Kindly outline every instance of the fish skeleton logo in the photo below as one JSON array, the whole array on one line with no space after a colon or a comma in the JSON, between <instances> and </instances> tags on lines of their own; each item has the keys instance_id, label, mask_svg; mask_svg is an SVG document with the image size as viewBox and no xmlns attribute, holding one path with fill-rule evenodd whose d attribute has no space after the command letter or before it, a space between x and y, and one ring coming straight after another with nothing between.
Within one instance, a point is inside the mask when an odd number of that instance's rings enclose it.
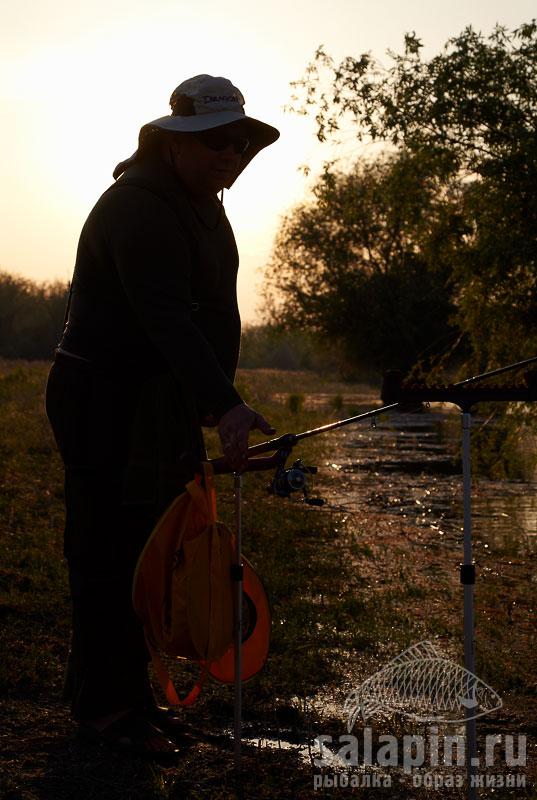
<instances>
[{"instance_id":1,"label":"fish skeleton logo","mask_svg":"<svg viewBox=\"0 0 537 800\"><path fill-rule=\"evenodd\" d=\"M502 707L502 701L494 690L469 671L447 658L437 646L427 640L412 646L391 661L382 669L367 679L357 688L351 691L345 700L344 711L348 716L347 730L350 734L360 712L364 721L378 711L400 712L417 721L459 723L488 714Z\"/></svg>"}]
</instances>

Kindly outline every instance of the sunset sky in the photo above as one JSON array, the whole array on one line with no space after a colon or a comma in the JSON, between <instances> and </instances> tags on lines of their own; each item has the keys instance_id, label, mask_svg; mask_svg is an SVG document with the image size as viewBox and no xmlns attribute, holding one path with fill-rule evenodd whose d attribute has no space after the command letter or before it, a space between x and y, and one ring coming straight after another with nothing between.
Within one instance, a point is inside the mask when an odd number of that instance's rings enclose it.
<instances>
[{"instance_id":1,"label":"sunset sky","mask_svg":"<svg viewBox=\"0 0 537 800\"><path fill-rule=\"evenodd\" d=\"M263 5L240 0L183 2L176 0L95 0L82 5L66 0L2 0L0 35L0 103L1 115L0 210L1 214L0 269L38 280L70 279L81 226L100 194L111 184L114 165L134 151L140 125L169 113L168 98L177 84L200 72L229 77L246 97L246 113L278 127L282 138L258 157L223 198L240 251L239 302L243 321L255 321L262 267L267 260L280 216L307 194L310 181L297 168L308 163L315 173L330 153L315 141L313 120L282 112L291 95L290 81L299 79L320 43L336 59L368 51L388 64L387 49L401 50L404 33L414 30L424 42L426 55L434 55L448 39L469 24L488 35L497 21L511 29L537 16L535 0L453 0L436 4L433 0L322 1L314 0L273 0ZM360 151L350 139L340 151L349 159Z\"/></svg>"}]
</instances>

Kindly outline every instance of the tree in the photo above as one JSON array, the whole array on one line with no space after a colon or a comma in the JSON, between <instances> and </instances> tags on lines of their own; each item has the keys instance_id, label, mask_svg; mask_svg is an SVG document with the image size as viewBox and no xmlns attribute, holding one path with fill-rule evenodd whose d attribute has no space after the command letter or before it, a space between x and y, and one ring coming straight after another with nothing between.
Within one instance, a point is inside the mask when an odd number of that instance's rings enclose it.
<instances>
[{"instance_id":1,"label":"tree","mask_svg":"<svg viewBox=\"0 0 537 800\"><path fill-rule=\"evenodd\" d=\"M390 53L391 65L382 69L369 54L346 58L337 66L320 46L303 79L293 84L299 93L293 97L294 111L316 113L318 139L325 140L336 135L344 120L351 119L359 141L381 141L437 163L444 174L460 181L466 232L452 256L452 283L456 290L458 325L467 333L477 366L493 365L535 353L537 347L537 203L537 26L534 20L511 32L498 25L488 39L469 27L447 43L440 54L425 62L421 57L422 43L414 32L405 36L403 54Z\"/></svg>"},{"instance_id":2,"label":"tree","mask_svg":"<svg viewBox=\"0 0 537 800\"><path fill-rule=\"evenodd\" d=\"M403 152L386 156L373 162L359 161L350 173L337 172L329 165L313 190L313 200L298 206L283 220L266 273L265 296L269 321L278 322L288 328L304 328L324 335L345 351L348 361L361 368L372 368L376 373L390 367L409 368L427 351L442 349L457 330L449 323L452 310L450 280L451 253L466 232L459 212L460 192L445 179L439 184L439 161Z\"/></svg>"}]
</instances>

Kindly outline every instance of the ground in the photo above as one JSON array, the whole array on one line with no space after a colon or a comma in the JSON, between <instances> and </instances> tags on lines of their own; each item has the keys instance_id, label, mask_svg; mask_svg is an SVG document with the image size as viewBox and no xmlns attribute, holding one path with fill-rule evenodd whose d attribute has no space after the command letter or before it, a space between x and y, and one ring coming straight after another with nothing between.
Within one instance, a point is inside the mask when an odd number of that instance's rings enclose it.
<instances>
[{"instance_id":1,"label":"ground","mask_svg":"<svg viewBox=\"0 0 537 800\"><path fill-rule=\"evenodd\" d=\"M441 468L439 451L421 439L423 468L416 467L408 419L387 423L378 438L363 425L308 439L295 453L319 469L311 493L328 501L320 508L265 493L270 474L247 475L244 480L244 551L263 577L273 613L271 652L265 669L244 687L244 732L241 781L234 770L232 687L209 684L197 704L185 711L184 757L175 768L162 768L80 743L60 693L69 632L69 606L64 563L61 558L62 510L61 467L43 413L42 397L47 365L4 363L0 371L2 406L2 565L0 575L2 629L0 794L8 800L187 798L301 798L349 795L351 788L334 788L333 767L317 768L311 761L320 754L312 739L321 734L337 737L345 733L344 699L348 693L414 643L431 640L458 664L462 664L462 596L458 568L462 553L456 494L461 486L455 447L452 470ZM484 797L535 797L537 682L535 651L535 553L515 536L500 538L488 527L479 496L492 493L492 483L475 479L476 521L474 544L478 575L476 590L476 674L502 696L503 708L477 722L480 752L487 734L528 736L528 765L514 771L527 777L527 788L486 790ZM378 401L373 387L342 384L317 375L244 370L238 374L243 393L281 432L303 430L374 407ZM390 768L372 774L391 777L392 788L356 788L356 797L465 797L464 789L416 788L400 769ZM374 753L379 734L425 733L424 726L394 714L374 719ZM234 510L228 477L219 477L219 513L231 525ZM173 666L176 684L186 690L197 675L194 664ZM405 426L409 435L389 453L386 449ZM517 501L522 484L509 484L505 491ZM501 759L488 774L505 774ZM210 455L217 455L217 440L209 436ZM357 722L354 732L361 737L365 723ZM405 461L406 472L388 467ZM314 780L329 784L315 789Z\"/></svg>"}]
</instances>

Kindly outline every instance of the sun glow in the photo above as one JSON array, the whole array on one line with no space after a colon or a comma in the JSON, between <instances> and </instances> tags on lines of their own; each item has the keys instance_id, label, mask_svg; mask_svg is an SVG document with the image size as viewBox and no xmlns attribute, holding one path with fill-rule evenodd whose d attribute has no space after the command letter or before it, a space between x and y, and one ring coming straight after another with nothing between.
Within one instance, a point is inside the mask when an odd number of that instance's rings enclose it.
<instances>
[{"instance_id":1,"label":"sun glow","mask_svg":"<svg viewBox=\"0 0 537 800\"><path fill-rule=\"evenodd\" d=\"M412 0L404 5L388 0L380 8L338 0L330 11L318 0L298 0L293 5L277 0L269 7L249 7L241 0L231 0L223 6L214 0L197 0L195 5L177 0L99 0L78 6L63 0L22 0L4 7L0 37L0 104L2 109L0 177L0 210L3 233L0 252L0 268L39 280L71 277L80 227L101 193L112 183L112 168L135 150L140 126L169 112L169 96L178 83L201 72L229 77L246 97L246 112L279 128L281 139L259 155L225 196L226 208L234 227L241 254L239 289L242 313L251 317L255 307L255 271L267 258L280 215L302 198L309 182L297 169L307 163L313 177L331 153L314 138L315 123L313 119L282 113L291 96L290 81L300 77L321 41L335 58L370 50L383 54L388 47L399 48L405 31L415 29L434 50L469 23L491 27L496 17L513 26L532 17L530 0L513 0L509 12L498 13L494 0L453 0L448 9Z\"/></svg>"},{"instance_id":2,"label":"sun glow","mask_svg":"<svg viewBox=\"0 0 537 800\"><path fill-rule=\"evenodd\" d=\"M278 143L259 155L226 197L226 205L240 241L247 241L247 252L258 250L254 242L258 234L267 248L266 218L282 209L282 198L300 194L302 187L296 168L304 154L297 135L310 122L282 115L282 106L288 99L288 83L242 68L248 50L223 48L221 41L206 41L201 53L195 39L177 49L175 31L158 21L131 28L120 36L112 30L83 35L70 42L36 50L29 56L13 60L9 74L4 74L3 97L11 104L13 124L2 131L2 152L25 151L24 159L5 160L3 170L2 214L17 231L15 248L2 250L4 267L29 273L31 244L24 232L27 223L23 210L38 202L39 212L33 228L45 242L39 264L32 265L36 276L45 273L66 279L70 277L80 227L97 198L111 184L114 165L135 151L140 125L169 112L169 97L175 85L191 75L207 72L231 77L246 97L246 112L276 125L283 133ZM51 253L57 253L57 237L64 236L61 251L70 252L62 266ZM287 174L284 185L274 183L275 164ZM68 225L71 234L59 233Z\"/></svg>"}]
</instances>

